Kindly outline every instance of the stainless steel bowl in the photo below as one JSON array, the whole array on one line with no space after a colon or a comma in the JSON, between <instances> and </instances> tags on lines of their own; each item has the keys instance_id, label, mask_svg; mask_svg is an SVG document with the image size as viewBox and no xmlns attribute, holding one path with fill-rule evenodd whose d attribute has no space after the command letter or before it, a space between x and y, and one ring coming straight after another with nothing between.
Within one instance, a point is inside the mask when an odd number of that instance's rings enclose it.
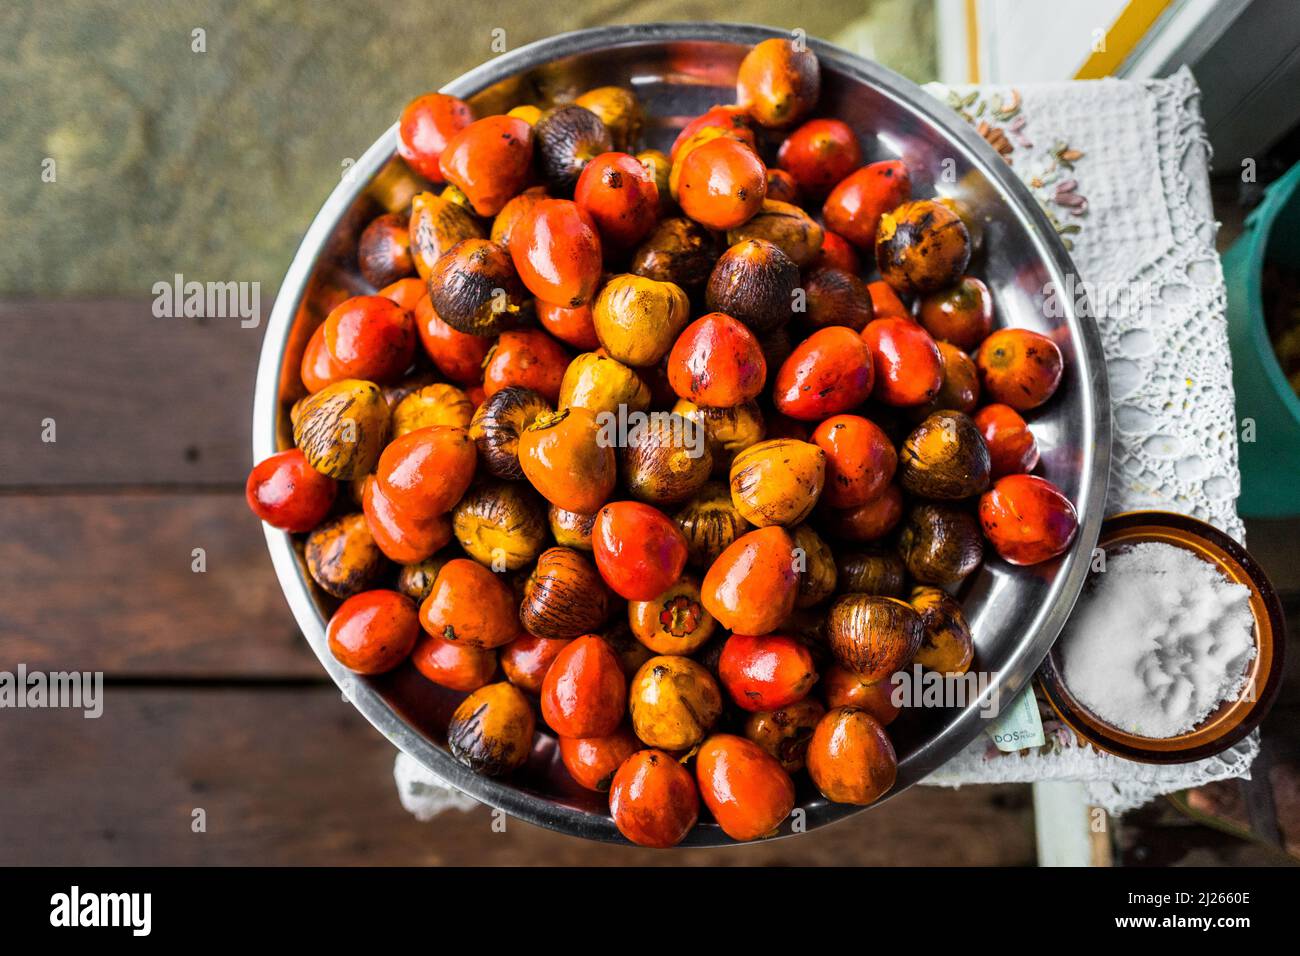
<instances>
[{"instance_id":1,"label":"stainless steel bowl","mask_svg":"<svg viewBox=\"0 0 1300 956\"><path fill-rule=\"evenodd\" d=\"M990 559L962 595L976 638L978 667L993 674L985 697L963 709L907 711L890 729L900 761L896 794L919 781L969 743L982 728L981 706L995 693L1005 705L1025 686L1061 629L1086 577L1088 559L1099 535L1110 453L1110 407L1098 330L1062 299L1063 317L1048 317L1042 305L1046 287L1064 288L1072 262L1033 197L995 152L957 115L905 79L828 44L810 40L823 68L822 114L840 117L856 129L869 159L903 158L912 174L915 195L948 195L968 204L983 225L983 252L971 268L985 279L995 298L999 324L1030 328L1051 335L1065 353L1066 373L1059 393L1032 418L1042 455L1041 471L1077 504L1082 526L1070 552L1050 565L1020 570ZM444 91L471 101L481 115L524 103L547 103L598 85L625 84L634 88L648 109L648 144L665 149L684 122L716 103L733 101L736 68L750 45L781 32L753 26L695 23L608 27L561 35L500 56L445 86ZM293 538L267 526L268 545L280 582L299 625L328 673L365 717L394 744L465 793L523 820L590 839L622 840L608 816L604 797L578 788L563 769L553 738L540 733L528 764L507 780L476 777L448 756L444 727L460 696L430 684L408 665L382 678L357 678L338 664L328 652L323 627L335 603L312 585ZM395 155L395 125L370 148L328 198L309 229L282 284L267 329L258 373L253 422L254 461L288 446L288 405L301 391L297 370L305 341L322 318L331 293L371 291L356 271L353 252L359 231L373 215L403 202L412 187L403 164ZM809 831L857 812L862 808L828 803L803 779L798 796ZM729 844L714 823L698 825L684 845Z\"/></svg>"}]
</instances>

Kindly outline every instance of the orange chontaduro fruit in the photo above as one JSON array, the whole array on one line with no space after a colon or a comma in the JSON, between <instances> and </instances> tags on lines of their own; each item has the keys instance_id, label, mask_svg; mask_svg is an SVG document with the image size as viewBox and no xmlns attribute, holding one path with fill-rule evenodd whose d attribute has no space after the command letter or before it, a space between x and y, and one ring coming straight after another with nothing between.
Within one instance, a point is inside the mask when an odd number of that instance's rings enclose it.
<instances>
[{"instance_id":1,"label":"orange chontaduro fruit","mask_svg":"<svg viewBox=\"0 0 1300 956\"><path fill-rule=\"evenodd\" d=\"M684 214L712 230L728 230L742 225L758 212L766 195L766 168L751 148L733 139L720 136L694 148L681 160L678 199Z\"/></svg>"},{"instance_id":2,"label":"orange chontaduro fruit","mask_svg":"<svg viewBox=\"0 0 1300 956\"><path fill-rule=\"evenodd\" d=\"M383 673L396 667L410 654L420 633L419 622L414 603L399 592L381 589L362 592L344 601L332 617L327 628L327 639L331 652L338 661L354 672L367 675Z\"/></svg>"},{"instance_id":3,"label":"orange chontaduro fruit","mask_svg":"<svg viewBox=\"0 0 1300 956\"><path fill-rule=\"evenodd\" d=\"M745 738L728 734L717 734L705 740L696 757L696 776L702 798L723 831L735 841L755 840L774 835L795 807L794 783L779 762L755 743Z\"/></svg>"},{"instance_id":4,"label":"orange chontaduro fruit","mask_svg":"<svg viewBox=\"0 0 1300 956\"><path fill-rule=\"evenodd\" d=\"M878 720L866 711L849 707L839 707L828 712L817 726L807 751L807 766L813 781L824 796L833 802L863 805L873 803L893 787L897 774L897 759L888 735Z\"/></svg>"},{"instance_id":5,"label":"orange chontaduro fruit","mask_svg":"<svg viewBox=\"0 0 1300 956\"><path fill-rule=\"evenodd\" d=\"M534 153L532 129L524 120L506 116L491 116L471 123L453 134L448 140L439 157L439 168L444 178L462 191L477 214L486 217L495 216L526 184L531 168Z\"/></svg>"},{"instance_id":6,"label":"orange chontaduro fruit","mask_svg":"<svg viewBox=\"0 0 1300 956\"><path fill-rule=\"evenodd\" d=\"M458 558L447 562L437 574L432 589L420 607L420 622L428 633L451 642L488 649L498 647L513 641L520 631L517 613L517 604L511 591L498 575L482 565L468 559Z\"/></svg>"},{"instance_id":7,"label":"orange chontaduro fruit","mask_svg":"<svg viewBox=\"0 0 1300 956\"><path fill-rule=\"evenodd\" d=\"M610 789L609 803L611 816L618 829L628 840L639 845L654 848L667 848L679 844L695 825L698 818L699 796L695 781L687 770L669 754L661 750L648 749L639 751L625 761L615 774Z\"/></svg>"},{"instance_id":8,"label":"orange chontaduro fruit","mask_svg":"<svg viewBox=\"0 0 1300 956\"><path fill-rule=\"evenodd\" d=\"M530 292L540 300L567 308L577 308L588 304L593 296L601 274L602 255L599 233L589 214L573 201L559 199L542 199L524 214L510 236L510 253L521 279Z\"/></svg>"},{"instance_id":9,"label":"orange chontaduro fruit","mask_svg":"<svg viewBox=\"0 0 1300 956\"><path fill-rule=\"evenodd\" d=\"M752 531L740 537L715 560L706 573L701 592L704 606L724 628L735 632L758 635L774 631L783 624L793 609L798 587L794 541L784 528L772 526Z\"/></svg>"},{"instance_id":10,"label":"orange chontaduro fruit","mask_svg":"<svg viewBox=\"0 0 1300 956\"><path fill-rule=\"evenodd\" d=\"M985 535L992 543L1000 556L1012 564L1021 565L1037 564L1062 554L1069 546L1078 530L1078 517L1070 500L1050 481L1036 476L1012 473L1000 479L979 500L979 518Z\"/></svg>"},{"instance_id":11,"label":"orange chontaduro fruit","mask_svg":"<svg viewBox=\"0 0 1300 956\"><path fill-rule=\"evenodd\" d=\"M558 734L567 737L595 737L613 734L624 718L627 693L627 682L617 655L607 642L595 635L586 635L569 643L556 656L544 679L541 694L541 712L548 726Z\"/></svg>"},{"instance_id":12,"label":"orange chontaduro fruit","mask_svg":"<svg viewBox=\"0 0 1300 956\"><path fill-rule=\"evenodd\" d=\"M760 124L766 127L782 127L791 125L807 115L815 106L820 94L820 67L817 57L803 44L787 38L778 37L762 41L746 54L737 72L737 102Z\"/></svg>"},{"instance_id":13,"label":"orange chontaduro fruit","mask_svg":"<svg viewBox=\"0 0 1300 956\"><path fill-rule=\"evenodd\" d=\"M398 137L398 154L414 171L435 183L445 182L445 178L440 165L440 159L449 139L473 121L473 113L468 104L455 97L440 93L430 93L414 98L403 110L399 120Z\"/></svg>"}]
</instances>

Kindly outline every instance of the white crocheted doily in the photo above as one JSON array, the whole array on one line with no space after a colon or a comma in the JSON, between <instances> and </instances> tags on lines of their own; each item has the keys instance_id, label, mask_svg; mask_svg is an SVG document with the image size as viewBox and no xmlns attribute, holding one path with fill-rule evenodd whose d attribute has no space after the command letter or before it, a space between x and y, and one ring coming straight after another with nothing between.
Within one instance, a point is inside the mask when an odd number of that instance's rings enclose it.
<instances>
[{"instance_id":1,"label":"white crocheted doily","mask_svg":"<svg viewBox=\"0 0 1300 956\"><path fill-rule=\"evenodd\" d=\"M1148 507L1194 514L1242 541L1245 533L1234 506L1239 487L1233 394L1225 315L1225 287L1214 243L1217 228L1208 195L1208 146L1199 109L1199 91L1185 69L1168 80L1133 82L1110 80L1048 84L1020 88L949 88L932 85L930 91L967 115L996 146L1040 200L1070 246L1078 274L1088 282L1104 344L1113 401L1114 441L1107 513ZM924 782L935 785L1066 780L1086 782L1091 800L1115 814L1133 808L1159 795L1223 778L1246 776L1259 748L1256 734L1217 757L1177 767L1144 765L1096 752L1045 712L1046 747L1001 755L984 735ZM399 754L394 772L403 805L421 819L474 804L409 757Z\"/></svg>"}]
</instances>

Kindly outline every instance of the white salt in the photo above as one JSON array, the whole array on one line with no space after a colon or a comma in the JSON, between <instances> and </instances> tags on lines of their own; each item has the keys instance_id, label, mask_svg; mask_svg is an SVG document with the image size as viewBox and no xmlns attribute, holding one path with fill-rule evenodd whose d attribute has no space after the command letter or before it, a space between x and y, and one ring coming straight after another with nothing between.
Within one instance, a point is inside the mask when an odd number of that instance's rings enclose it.
<instances>
[{"instance_id":1,"label":"white salt","mask_svg":"<svg viewBox=\"0 0 1300 956\"><path fill-rule=\"evenodd\" d=\"M1126 732L1149 738L1168 738L1193 730L1224 701L1239 696L1245 685L1247 664L1255 655L1254 622L1249 603L1249 589L1226 578L1216 567L1185 548L1157 542L1140 543L1107 555L1105 571L1094 576L1075 609L1061 642L1065 683L1076 699L1101 719Z\"/></svg>"}]
</instances>

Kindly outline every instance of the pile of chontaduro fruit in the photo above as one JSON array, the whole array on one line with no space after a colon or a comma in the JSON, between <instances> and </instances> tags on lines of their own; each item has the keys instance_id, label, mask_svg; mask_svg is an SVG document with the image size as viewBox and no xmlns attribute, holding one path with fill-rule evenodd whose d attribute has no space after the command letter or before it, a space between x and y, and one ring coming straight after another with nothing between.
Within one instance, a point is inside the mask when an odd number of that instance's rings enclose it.
<instances>
[{"instance_id":1,"label":"pile of chontaduro fruit","mask_svg":"<svg viewBox=\"0 0 1300 956\"><path fill-rule=\"evenodd\" d=\"M608 795L613 822L632 842L661 848L679 843L696 823L700 799L732 839L771 836L796 805L792 775L804 770L829 801L868 805L893 787L897 760L885 727L897 715L888 678L913 662L950 674L972 666L973 639L954 591L982 562L986 539L1006 562L1032 565L1063 553L1078 527L1074 507L1049 481L1033 476L1038 446L1022 415L1049 401L1062 375L1062 354L1048 336L995 325L990 291L966 271L980 235L967 210L950 201L912 198L908 169L898 160L865 163L854 131L834 118L812 118L821 83L815 55L778 38L749 51L737 76L738 105L717 105L685 126L668 154L639 148L642 108L629 89L595 88L572 102L477 118L467 104L444 94L421 95L401 113L398 153L429 188L365 228L356 251L360 272L379 292L340 300L311 338L300 365L306 395L291 409L295 446L255 465L246 489L253 512L277 528L305 535L305 562L320 588L343 601L328 624L329 648L346 668L375 675L410 661L429 681L468 694L447 728L451 754L479 774L508 775L530 758L539 712L575 782Z\"/></svg>"}]
</instances>

